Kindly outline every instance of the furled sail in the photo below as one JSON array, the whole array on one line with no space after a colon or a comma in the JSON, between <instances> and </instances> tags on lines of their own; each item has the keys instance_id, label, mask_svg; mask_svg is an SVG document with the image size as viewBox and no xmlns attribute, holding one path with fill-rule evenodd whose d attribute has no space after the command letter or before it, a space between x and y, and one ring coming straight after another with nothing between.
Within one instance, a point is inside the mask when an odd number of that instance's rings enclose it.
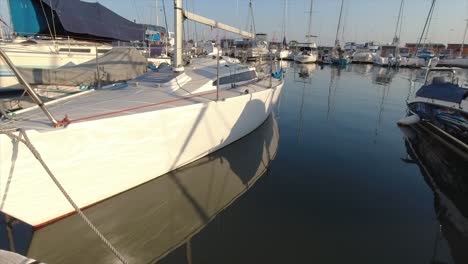
<instances>
[{"instance_id":1,"label":"furled sail","mask_svg":"<svg viewBox=\"0 0 468 264\"><path fill-rule=\"evenodd\" d=\"M81 38L130 41L135 40L143 40L145 37L145 26L130 21L115 13L102 5L98 3L91 3L78 0L9 0L13 27L16 33L21 36L29 36L37 34L42 34L62 36L71 36L77 38Z\"/></svg>"}]
</instances>

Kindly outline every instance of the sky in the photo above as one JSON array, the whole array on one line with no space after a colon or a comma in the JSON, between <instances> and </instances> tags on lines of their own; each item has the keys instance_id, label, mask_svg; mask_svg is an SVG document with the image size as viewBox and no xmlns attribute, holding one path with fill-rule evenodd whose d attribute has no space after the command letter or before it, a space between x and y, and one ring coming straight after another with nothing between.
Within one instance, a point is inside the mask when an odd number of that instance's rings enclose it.
<instances>
[{"instance_id":1,"label":"sky","mask_svg":"<svg viewBox=\"0 0 468 264\"><path fill-rule=\"evenodd\" d=\"M382 43L391 42L394 34L401 0L344 0L343 19L344 30L340 32L341 41L352 41L360 43L368 41L376 41ZM468 16L468 0L437 0L435 9L428 37L428 42L445 43L462 43L466 20ZM249 0L183 0L185 7L191 11L227 24L245 29L247 25ZM163 1L166 7L166 13L169 31L173 31L173 0L98 0L98 2L126 18L143 23L156 23L156 1L159 7L159 22L164 27L164 16L162 11ZM330 45L334 43L341 0L314 0L312 16L312 34L318 36L316 42L320 45ZM270 39L281 41L282 37L283 15L285 0L252 0L254 13L255 24L257 33L267 33ZM401 43L416 42L422 31L432 0L405 0L401 38ZM286 0L286 36L288 41L293 40L304 41L307 33L307 27L309 14L310 0ZM211 39L235 36L231 34L190 22L185 22L188 38L205 39ZM0 0L0 12L1 18L8 21L6 0ZM90 3L97 0L85 0Z\"/></svg>"}]
</instances>

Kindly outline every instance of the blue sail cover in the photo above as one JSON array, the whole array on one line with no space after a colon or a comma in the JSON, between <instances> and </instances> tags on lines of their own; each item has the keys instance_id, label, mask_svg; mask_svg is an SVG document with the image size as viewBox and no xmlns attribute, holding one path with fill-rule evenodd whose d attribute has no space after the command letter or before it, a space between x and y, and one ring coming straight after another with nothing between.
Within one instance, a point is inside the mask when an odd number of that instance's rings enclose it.
<instances>
[{"instance_id":1,"label":"blue sail cover","mask_svg":"<svg viewBox=\"0 0 468 264\"><path fill-rule=\"evenodd\" d=\"M14 30L21 36L28 36L36 34L51 34L46 22L48 21L53 32L52 20L54 21L55 29L57 35L96 39L123 40L123 41L144 40L145 36L145 26L130 21L124 18L98 3L91 3L78 0L11 0L9 1ZM54 14L54 19L52 19L52 10Z\"/></svg>"}]
</instances>

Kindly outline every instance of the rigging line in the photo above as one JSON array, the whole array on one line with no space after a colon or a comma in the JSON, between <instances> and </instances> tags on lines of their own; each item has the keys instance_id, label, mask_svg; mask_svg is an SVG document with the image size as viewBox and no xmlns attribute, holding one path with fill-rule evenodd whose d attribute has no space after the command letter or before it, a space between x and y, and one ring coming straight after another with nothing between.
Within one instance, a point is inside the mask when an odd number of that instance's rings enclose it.
<instances>
[{"instance_id":1,"label":"rigging line","mask_svg":"<svg viewBox=\"0 0 468 264\"><path fill-rule=\"evenodd\" d=\"M310 43L311 34L312 22L313 3L313 0L310 0L309 18L308 23L308 29L306 38L308 43Z\"/></svg>"},{"instance_id":2,"label":"rigging line","mask_svg":"<svg viewBox=\"0 0 468 264\"><path fill-rule=\"evenodd\" d=\"M197 43L198 41L198 32L197 27L198 25L196 24L199 24L194 22L194 30L195 38L194 38ZM192 0L192 12L196 14L195 9L195 2L196 1Z\"/></svg>"},{"instance_id":3,"label":"rigging line","mask_svg":"<svg viewBox=\"0 0 468 264\"><path fill-rule=\"evenodd\" d=\"M251 3L251 8L250 8L252 20L253 32L253 34L257 34L256 33L255 19L254 16L253 7Z\"/></svg>"},{"instance_id":4,"label":"rigging line","mask_svg":"<svg viewBox=\"0 0 468 264\"><path fill-rule=\"evenodd\" d=\"M287 0L284 0L283 17L283 24L282 26L283 40L286 36L286 20L287 4Z\"/></svg>"},{"instance_id":5,"label":"rigging line","mask_svg":"<svg viewBox=\"0 0 468 264\"><path fill-rule=\"evenodd\" d=\"M137 4L136 6L136 2L137 1L133 0L133 2L135 10L136 15L139 23L143 23L141 19L141 17L138 11Z\"/></svg>"},{"instance_id":6,"label":"rigging line","mask_svg":"<svg viewBox=\"0 0 468 264\"><path fill-rule=\"evenodd\" d=\"M431 14L430 15L429 22L427 28L425 37L424 44L425 45L428 38L428 35L430 31L430 27L432 22L432 19L435 7L432 10Z\"/></svg>"},{"instance_id":7,"label":"rigging line","mask_svg":"<svg viewBox=\"0 0 468 264\"><path fill-rule=\"evenodd\" d=\"M401 38L402 27L403 23L404 15L403 17L403 12L402 10L402 14L400 22L400 27L398 37ZM404 4L403 2L402 5L403 7L401 8L404 8ZM402 2L405 1L403 0L402 0Z\"/></svg>"},{"instance_id":8,"label":"rigging line","mask_svg":"<svg viewBox=\"0 0 468 264\"><path fill-rule=\"evenodd\" d=\"M43 13L46 20L47 25L52 39L54 39L54 38L49 22L47 15L45 11L45 8L44 8L42 0L38 1L40 2Z\"/></svg>"},{"instance_id":9,"label":"rigging line","mask_svg":"<svg viewBox=\"0 0 468 264\"><path fill-rule=\"evenodd\" d=\"M183 25L184 31L184 37L185 41L188 41L190 38L189 23L190 25L191 21L184 21ZM184 9L189 10L188 1L189 0L185 0Z\"/></svg>"},{"instance_id":10,"label":"rigging line","mask_svg":"<svg viewBox=\"0 0 468 264\"><path fill-rule=\"evenodd\" d=\"M245 30L251 33L252 33L252 29L250 21L250 11L251 1L249 4L249 10L247 16L245 28Z\"/></svg>"},{"instance_id":11,"label":"rigging line","mask_svg":"<svg viewBox=\"0 0 468 264\"><path fill-rule=\"evenodd\" d=\"M399 26L401 28L400 22L401 20L402 12L403 8L404 0L401 0L399 11L399 14L397 20L395 31L394 37L397 38L399 38L398 33Z\"/></svg>"},{"instance_id":12,"label":"rigging line","mask_svg":"<svg viewBox=\"0 0 468 264\"><path fill-rule=\"evenodd\" d=\"M166 31L165 38L166 38L164 42L165 44L165 54L167 58L168 44L169 36L169 32L167 20L165 4L165 0L162 0L163 9L163 13L164 17Z\"/></svg>"},{"instance_id":13,"label":"rigging line","mask_svg":"<svg viewBox=\"0 0 468 264\"><path fill-rule=\"evenodd\" d=\"M432 4L431 5L430 10L426 19L426 21L424 25L423 30L419 39L418 44L416 48L416 55L418 51L423 38L431 16L436 0L432 0Z\"/></svg>"},{"instance_id":14,"label":"rigging line","mask_svg":"<svg viewBox=\"0 0 468 264\"><path fill-rule=\"evenodd\" d=\"M51 12L52 22L53 29L54 35L54 40L57 37L55 23L53 6L52 5L52 0L49 0L49 4Z\"/></svg>"},{"instance_id":15,"label":"rigging line","mask_svg":"<svg viewBox=\"0 0 468 264\"><path fill-rule=\"evenodd\" d=\"M344 35L345 33L346 23L348 19L349 10L349 6L350 5L346 4L345 9L343 23L341 38L342 41L345 45L345 39Z\"/></svg>"},{"instance_id":16,"label":"rigging line","mask_svg":"<svg viewBox=\"0 0 468 264\"><path fill-rule=\"evenodd\" d=\"M337 27L335 42L335 45L336 47L338 43L339 45L338 35L339 37L339 31L341 24L342 14L343 10L344 0L341 1L341 6L340 10L339 19Z\"/></svg>"}]
</instances>

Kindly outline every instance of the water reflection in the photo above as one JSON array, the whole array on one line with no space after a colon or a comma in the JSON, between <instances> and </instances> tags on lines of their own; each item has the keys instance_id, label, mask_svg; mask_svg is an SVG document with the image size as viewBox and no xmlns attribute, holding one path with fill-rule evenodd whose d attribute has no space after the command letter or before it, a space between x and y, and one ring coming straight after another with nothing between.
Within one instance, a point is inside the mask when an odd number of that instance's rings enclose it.
<instances>
[{"instance_id":1,"label":"water reflection","mask_svg":"<svg viewBox=\"0 0 468 264\"><path fill-rule=\"evenodd\" d=\"M296 81L300 82L305 81L310 82L310 78L315 71L317 70L317 65L315 64L294 64L294 81Z\"/></svg>"},{"instance_id":2,"label":"water reflection","mask_svg":"<svg viewBox=\"0 0 468 264\"><path fill-rule=\"evenodd\" d=\"M350 66L349 66L352 70L354 72L358 74L363 76L367 76L372 73L372 72L375 68L370 64L354 64Z\"/></svg>"},{"instance_id":3,"label":"water reflection","mask_svg":"<svg viewBox=\"0 0 468 264\"><path fill-rule=\"evenodd\" d=\"M252 133L231 145L195 162L88 209L84 211L94 224L131 263L153 263L176 248L186 245L189 259L190 239L201 230L222 211L253 186L260 177L266 174L270 162L275 158L279 141L278 125L274 117L270 116L265 123ZM74 215L52 225L44 227L34 233L26 252L21 252L29 257L49 263L113 263L118 261L110 251L83 222L78 216ZM22 236L10 239L10 243L23 243ZM3 247L8 248L8 241L2 236L0 242Z\"/></svg>"},{"instance_id":4,"label":"water reflection","mask_svg":"<svg viewBox=\"0 0 468 264\"><path fill-rule=\"evenodd\" d=\"M386 85L390 84L392 81L397 72L397 69L390 68L376 67L375 66L373 74L374 74L373 78L373 83L377 84Z\"/></svg>"},{"instance_id":5,"label":"water reflection","mask_svg":"<svg viewBox=\"0 0 468 264\"><path fill-rule=\"evenodd\" d=\"M408 163L417 163L425 181L434 193L434 207L437 218L440 224L440 234L434 242L434 251L432 255L432 259L430 263L449 263L449 257L444 258L442 249L443 245L441 237L446 239L452 259L457 264L463 264L468 263L468 182L467 174L468 170L468 154L460 150L439 138L430 134L421 127L414 129L407 129L403 130L406 136L405 144L409 158L402 159Z\"/></svg>"}]
</instances>

